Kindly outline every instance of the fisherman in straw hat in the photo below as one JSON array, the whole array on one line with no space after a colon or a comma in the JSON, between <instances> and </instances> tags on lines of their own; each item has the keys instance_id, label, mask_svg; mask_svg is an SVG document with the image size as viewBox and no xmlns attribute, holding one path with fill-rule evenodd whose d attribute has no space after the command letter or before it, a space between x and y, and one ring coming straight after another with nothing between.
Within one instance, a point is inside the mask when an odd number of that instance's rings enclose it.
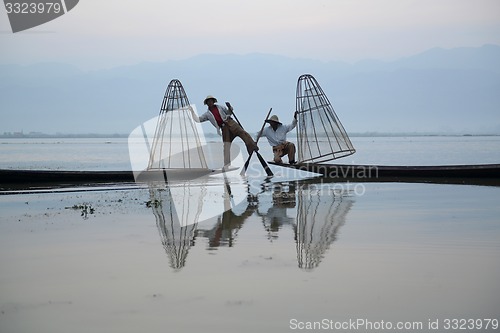
<instances>
[{"instance_id":1,"label":"fisherman in straw hat","mask_svg":"<svg viewBox=\"0 0 500 333\"><path fill-rule=\"evenodd\" d=\"M254 151L258 151L258 146L252 138L236 121L231 118L232 110L230 110L224 106L216 104L217 100L214 96L208 95L204 101L204 105L207 105L207 111L198 117L192 108L193 119L197 122L203 122L208 120L217 130L218 134L223 136L224 165L226 166L230 165L231 158L230 153L231 142L237 137L240 137L244 142L249 154Z\"/></svg>"},{"instance_id":2,"label":"fisherman in straw hat","mask_svg":"<svg viewBox=\"0 0 500 333\"><path fill-rule=\"evenodd\" d=\"M260 134L261 135L267 138L269 143L272 147L274 156L274 163L282 163L282 156L288 155L289 164L296 164L295 157L296 148L294 144L286 140L287 133L294 129L297 124L297 112L294 113L294 118L291 124L287 125L283 125L279 120L278 115L273 115L265 122L270 123L268 127L264 128Z\"/></svg>"}]
</instances>

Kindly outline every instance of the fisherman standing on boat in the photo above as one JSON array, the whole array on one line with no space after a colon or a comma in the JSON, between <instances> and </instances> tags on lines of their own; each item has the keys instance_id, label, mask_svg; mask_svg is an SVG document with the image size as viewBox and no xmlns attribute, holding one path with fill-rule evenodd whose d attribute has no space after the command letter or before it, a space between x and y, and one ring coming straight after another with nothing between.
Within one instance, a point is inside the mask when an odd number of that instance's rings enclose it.
<instances>
[{"instance_id":1,"label":"fisherman standing on boat","mask_svg":"<svg viewBox=\"0 0 500 333\"><path fill-rule=\"evenodd\" d=\"M221 129L222 131L224 159L224 165L226 166L230 165L231 158L230 155L230 149L232 141L237 137L240 137L244 142L249 154L254 151L258 151L258 146L252 138L236 121L231 118L232 111L224 106L216 104L218 99L210 95L204 99L204 105L207 105L208 110L198 117L198 115L191 109L194 120L198 122L210 121L212 125L216 128L219 135L221 135Z\"/></svg>"},{"instance_id":2,"label":"fisherman standing on boat","mask_svg":"<svg viewBox=\"0 0 500 333\"><path fill-rule=\"evenodd\" d=\"M270 126L263 129L261 133L259 133L258 138L261 135L267 138L269 143L272 147L274 156L274 163L282 163L281 157L288 155L289 164L296 164L295 157L296 148L294 143L287 141L286 138L287 133L294 129L297 124L297 112L294 113L294 118L291 124L287 125L283 125L279 120L278 115L273 115L266 121Z\"/></svg>"}]
</instances>

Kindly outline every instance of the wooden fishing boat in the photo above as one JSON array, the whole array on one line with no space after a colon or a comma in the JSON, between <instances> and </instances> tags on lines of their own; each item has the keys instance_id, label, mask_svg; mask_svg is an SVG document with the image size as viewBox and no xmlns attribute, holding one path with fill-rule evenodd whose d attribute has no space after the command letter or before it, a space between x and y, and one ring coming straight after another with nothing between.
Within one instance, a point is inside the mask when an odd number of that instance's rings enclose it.
<instances>
[{"instance_id":1,"label":"wooden fishing boat","mask_svg":"<svg viewBox=\"0 0 500 333\"><path fill-rule=\"evenodd\" d=\"M296 105L298 129L297 134L298 165L268 163L320 174L329 181L386 182L428 182L466 184L479 184L500 186L500 164L407 166L324 164L355 153L354 147L328 99L316 80L310 74L300 75L297 85ZM132 171L72 171L50 170L20 170L8 169L0 170L0 190L11 184L30 186L34 184L63 185L106 183L125 183L172 180L188 180L223 171L209 169L200 142L198 132L186 110L191 106L181 83L177 80L172 80L169 85L165 94L153 140L148 169L137 174ZM162 144L170 144L173 136L171 130L166 137L165 124L172 124L169 128L190 129L189 133L183 130L176 134L187 148L172 155L168 149L162 149ZM262 157L257 154L269 177L273 174ZM169 169L162 169L161 165L168 165ZM250 156L243 169L248 166ZM175 164L177 168L169 168Z\"/></svg>"},{"instance_id":2,"label":"wooden fishing boat","mask_svg":"<svg viewBox=\"0 0 500 333\"><path fill-rule=\"evenodd\" d=\"M172 180L190 180L207 175L214 174L222 172L222 170L204 169L168 169L143 171L135 174L133 171L85 171L63 170L30 170L0 169L0 188L13 184L23 185L60 184L66 184L70 185L81 184L114 183L127 183L140 182ZM234 168L225 171L235 170Z\"/></svg>"},{"instance_id":3,"label":"wooden fishing boat","mask_svg":"<svg viewBox=\"0 0 500 333\"><path fill-rule=\"evenodd\" d=\"M270 164L292 168L320 174L331 180L346 181L346 180L364 182L408 181L411 182L417 181L447 183L484 183L500 185L500 164L457 165L414 166L361 165L308 163L300 163L292 165L270 162Z\"/></svg>"},{"instance_id":4,"label":"wooden fishing boat","mask_svg":"<svg viewBox=\"0 0 500 333\"><path fill-rule=\"evenodd\" d=\"M321 174L326 177L330 178L353 179L374 178L399 177L437 177L482 178L500 178L500 164L459 165L416 166L397 166L375 165L322 164L318 163L301 163L292 165L286 164L279 164L271 162L272 164L279 165Z\"/></svg>"},{"instance_id":5,"label":"wooden fishing boat","mask_svg":"<svg viewBox=\"0 0 500 333\"><path fill-rule=\"evenodd\" d=\"M271 164L320 174L329 181L384 182L420 182L466 184L491 185L500 186L500 164L458 165L416 166L400 166L337 164L303 163L293 165L268 162ZM0 169L0 189L5 188L33 186L77 185L92 184L148 182L148 181L193 179L207 175L216 174L223 171L208 169L185 170L177 169L144 171L134 177L134 171L76 171L54 170L30 170ZM235 167L227 171L235 170Z\"/></svg>"},{"instance_id":6,"label":"wooden fishing boat","mask_svg":"<svg viewBox=\"0 0 500 333\"><path fill-rule=\"evenodd\" d=\"M79 183L80 182L134 182L134 176L132 171L72 171L54 170L27 170L5 169L0 169L0 184L13 184L42 183L65 182Z\"/></svg>"},{"instance_id":7,"label":"wooden fishing boat","mask_svg":"<svg viewBox=\"0 0 500 333\"><path fill-rule=\"evenodd\" d=\"M294 165L283 164L279 165L320 174L329 181L385 182L390 181L450 183L461 184L469 184L500 185L500 164L458 165L408 166L362 165L333 164L332 161L355 153L356 151L345 130L335 112L328 98L314 77L308 74L300 75L297 85L296 102L296 110L298 115L297 150L299 163Z\"/></svg>"}]
</instances>

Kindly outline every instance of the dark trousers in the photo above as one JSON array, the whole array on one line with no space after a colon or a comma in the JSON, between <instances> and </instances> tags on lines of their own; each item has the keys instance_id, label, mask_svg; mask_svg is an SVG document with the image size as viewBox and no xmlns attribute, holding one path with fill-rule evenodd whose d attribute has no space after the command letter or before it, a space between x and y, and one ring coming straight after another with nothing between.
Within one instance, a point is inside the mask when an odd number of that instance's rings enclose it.
<instances>
[{"instance_id":1,"label":"dark trousers","mask_svg":"<svg viewBox=\"0 0 500 333\"><path fill-rule=\"evenodd\" d=\"M228 118L224 124L222 128L222 137L224 145L223 149L224 153L224 165L229 165L231 161L230 151L231 143L236 137L240 137L246 145L247 150L249 154L253 151L257 149L257 145L250 135L235 121L231 118Z\"/></svg>"},{"instance_id":2,"label":"dark trousers","mask_svg":"<svg viewBox=\"0 0 500 333\"><path fill-rule=\"evenodd\" d=\"M274 161L276 163L282 163L282 161L281 157L288 155L288 159L290 163L291 162L295 161L295 156L296 148L294 144L290 142L287 141L283 143L273 147Z\"/></svg>"}]
</instances>

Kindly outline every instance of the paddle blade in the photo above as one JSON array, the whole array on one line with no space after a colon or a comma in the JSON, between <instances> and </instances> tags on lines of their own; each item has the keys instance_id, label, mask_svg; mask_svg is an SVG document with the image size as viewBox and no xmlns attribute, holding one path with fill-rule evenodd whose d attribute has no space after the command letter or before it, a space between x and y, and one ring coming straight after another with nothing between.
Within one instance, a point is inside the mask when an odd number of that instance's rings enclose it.
<instances>
[{"instance_id":1,"label":"paddle blade","mask_svg":"<svg viewBox=\"0 0 500 333\"><path fill-rule=\"evenodd\" d=\"M259 160L261 163L265 171L268 176L274 176L274 174L271 170L267 163L261 155L260 153L256 152L257 155Z\"/></svg>"},{"instance_id":2,"label":"paddle blade","mask_svg":"<svg viewBox=\"0 0 500 333\"><path fill-rule=\"evenodd\" d=\"M241 176L243 176L246 172L248 168L250 160L253 154L253 151L252 151L246 161L243 168L242 169L240 173Z\"/></svg>"}]
</instances>

